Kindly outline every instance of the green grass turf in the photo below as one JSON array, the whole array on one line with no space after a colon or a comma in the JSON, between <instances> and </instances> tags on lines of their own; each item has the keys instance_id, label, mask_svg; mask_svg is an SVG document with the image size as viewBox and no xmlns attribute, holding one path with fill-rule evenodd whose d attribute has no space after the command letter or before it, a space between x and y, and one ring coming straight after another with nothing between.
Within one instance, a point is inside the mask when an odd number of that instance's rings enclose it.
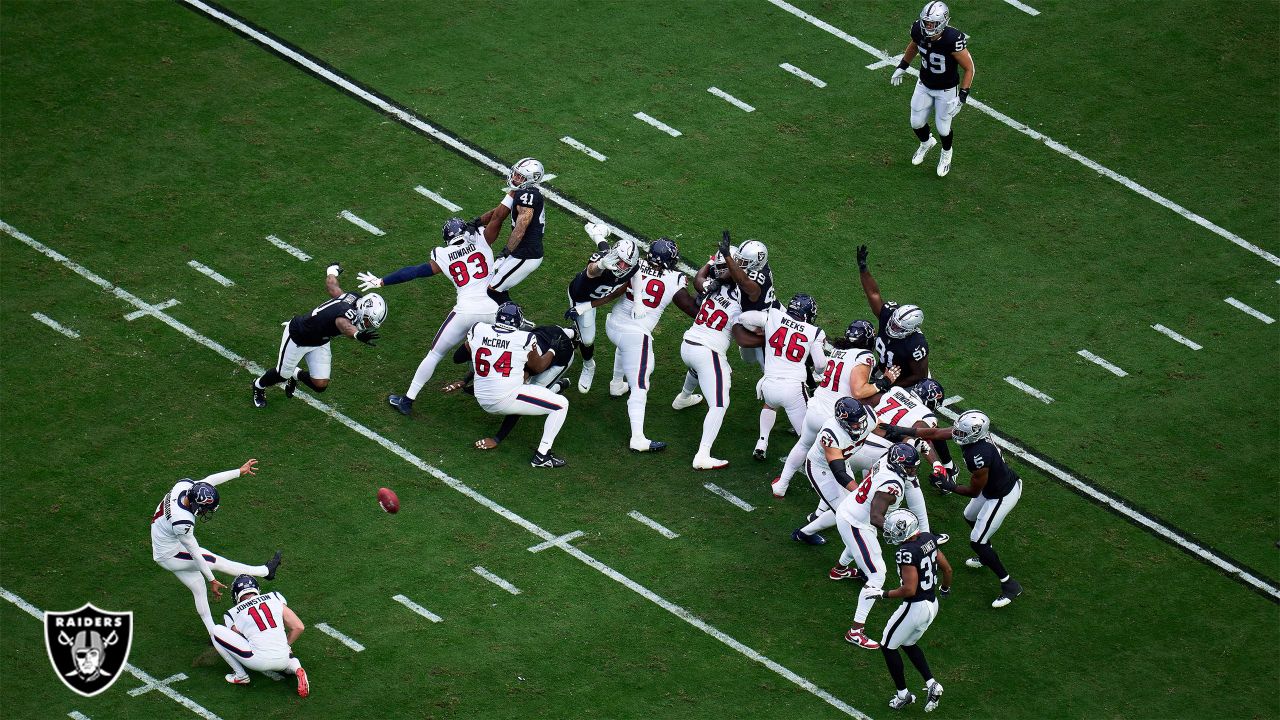
<instances>
[{"instance_id":1,"label":"green grass turf","mask_svg":"<svg viewBox=\"0 0 1280 720\"><path fill-rule=\"evenodd\" d=\"M647 234L676 233L694 257L724 224L769 241L781 291L814 290L833 328L865 310L851 276L851 245L868 239L886 292L925 304L936 374L1021 439L1274 577L1276 485L1265 454L1226 449L1274 446L1274 413L1239 413L1275 398L1276 334L1220 302L1228 294L1274 311L1274 267L970 110L960 116L956 168L945 183L907 164L906 95L863 67L871 58L767 5L541 5L525 18L536 53L491 24L505 5L403 6L360 5L234 5L236 10L508 160L535 153L560 177L555 184ZM32 300L3 308L3 586L42 607L65 610L86 601L139 613L132 661L157 677L188 672L179 689L224 717L723 716L829 716L833 709L558 550L526 553L538 540L309 408L273 392L265 412L248 406L248 374L150 318L125 323L128 306L9 238L0 241L0 281ZM171 315L259 363L274 357L279 321L320 301L322 262L385 272L420 258L446 213L410 190L423 183L477 214L498 199L499 180L196 15L171 4L92 6L9 3L0 9L0 217L147 300L181 299ZM538 425L527 420L500 453L480 456L466 446L497 423L464 399L428 396L409 423L382 406L383 393L404 388L452 294L432 280L386 290L392 314L377 350L338 341L330 403L551 532L586 531L575 545L871 715L882 717L889 686L880 657L840 642L855 592L823 578L834 551L795 547L786 537L812 502L802 487L777 503L767 495L768 468L746 459L755 426L752 370L737 363L734 402L718 446L736 465L712 479L758 506L748 515L706 492L688 467L702 414L664 408L681 381L676 339L686 324L673 309L659 327L650 434L673 443L666 457L625 453L625 408L603 392L571 397L571 418L557 447L573 464L555 475L530 472L524 462ZM940 717L1262 717L1274 715L1276 606L1019 464L1028 491L996 543L1029 590L1007 613L991 613L992 579L966 570L924 645L948 691ZM1236 64L1208 103L1172 105L1218 129L1192 137L1133 97L1126 113L1101 96L1072 102L1012 82L1028 61L1053 69L1054 56L1019 51L1021 14L994 2L957 25L1013 45L990 53L990 103L1027 122L1038 112L1087 128L1088 142L1042 130L1273 250L1276 164L1237 174L1212 159L1263 157L1277 137L1246 132L1230 105L1245 90L1276 93L1259 64ZM263 678L246 689L224 685L221 666L192 666L204 642L185 589L150 562L144 518L174 478L228 468L250 454L263 459L263 475L226 486L227 507L198 534L211 549L254 563L282 545L289 557L278 584L307 623L329 622L369 647L357 655L311 628L298 645L317 690L305 703ZM7 607L0 698L18 716L80 710L93 717L155 717L187 712L154 694L129 699L129 677L98 700L76 699L49 674L36 622ZM521 296L536 318L558 317L563 287L589 249L573 217L549 211L549 258ZM875 44L895 48L911 12L852 8L824 17ZM1089 88L1133 82L1102 40L1064 51L1057 62L1090 64ZM1099 112L1144 119L1205 169L1179 173L1173 155L1152 159L1144 130L1099 118ZM1197 52L1224 45L1240 21L1213 7L1196 23ZM1121 382L1079 359L1076 346L1093 349L1134 374ZM380 484L397 488L406 510L394 519L378 512L371 495ZM959 499L930 499L936 526L961 528ZM1047 408L1001 382L1011 372L1059 399ZM1160 321L1205 343L1196 354L1146 329ZM629 117L641 108L687 132L674 141ZM447 618L434 626L389 599L401 592ZM636 508L682 534L669 542L625 516ZM525 590L513 598L470 573L482 564ZM749 116L704 93L713 83L761 108ZM184 265L194 257L238 281L223 290ZM789 60L832 83L819 91L776 69ZM29 319L37 309L83 332L69 341ZM261 240L273 232L317 258L304 265ZM377 239L335 217L346 207L389 232ZM611 156L601 165L557 142L566 133ZM1245 383L1217 368L1266 368ZM885 602L871 616L877 629L892 609ZM790 444L775 432L774 456Z\"/></svg>"}]
</instances>

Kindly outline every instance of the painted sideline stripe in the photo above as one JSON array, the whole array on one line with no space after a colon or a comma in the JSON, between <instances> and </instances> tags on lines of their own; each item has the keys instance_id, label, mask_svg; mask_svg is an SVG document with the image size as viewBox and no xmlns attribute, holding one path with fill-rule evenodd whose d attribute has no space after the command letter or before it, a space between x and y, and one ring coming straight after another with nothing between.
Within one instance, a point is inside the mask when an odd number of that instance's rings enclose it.
<instances>
[{"instance_id":1,"label":"painted sideline stripe","mask_svg":"<svg viewBox=\"0 0 1280 720\"><path fill-rule=\"evenodd\" d=\"M677 539L679 535L652 519L637 511L633 510L628 513L630 517L651 528L659 533L668 539Z\"/></svg>"},{"instance_id":2,"label":"painted sideline stripe","mask_svg":"<svg viewBox=\"0 0 1280 720\"><path fill-rule=\"evenodd\" d=\"M560 141L586 154L596 160L602 162L606 161L607 157L573 138L569 136L563 136Z\"/></svg>"},{"instance_id":3,"label":"painted sideline stripe","mask_svg":"<svg viewBox=\"0 0 1280 720\"><path fill-rule=\"evenodd\" d=\"M1157 324L1150 326L1155 330L1192 349L1197 351L1202 349L1201 345L1172 330L1161 324Z\"/></svg>"},{"instance_id":4,"label":"painted sideline stripe","mask_svg":"<svg viewBox=\"0 0 1280 720\"><path fill-rule=\"evenodd\" d=\"M1017 388L1038 399L1047 404L1052 403L1054 399L1044 393L1012 376L1005 376L1005 381Z\"/></svg>"},{"instance_id":5,"label":"painted sideline stripe","mask_svg":"<svg viewBox=\"0 0 1280 720\"><path fill-rule=\"evenodd\" d=\"M455 213L461 211L462 207L452 202L440 195L420 185L414 188L415 191L442 206L447 210Z\"/></svg>"},{"instance_id":6,"label":"painted sideline stripe","mask_svg":"<svg viewBox=\"0 0 1280 720\"><path fill-rule=\"evenodd\" d=\"M897 55L880 60L864 66L869 70L876 70L885 67L896 67L903 57L902 53Z\"/></svg>"},{"instance_id":7,"label":"painted sideline stripe","mask_svg":"<svg viewBox=\"0 0 1280 720\"><path fill-rule=\"evenodd\" d=\"M286 252L301 261L306 262L311 260L311 256L299 249L285 242L274 235L267 235L266 240L276 247Z\"/></svg>"},{"instance_id":8,"label":"painted sideline stripe","mask_svg":"<svg viewBox=\"0 0 1280 720\"><path fill-rule=\"evenodd\" d=\"M744 111L749 113L755 111L754 107L733 96L718 88L713 86L708 88L708 92L726 101Z\"/></svg>"},{"instance_id":9,"label":"painted sideline stripe","mask_svg":"<svg viewBox=\"0 0 1280 720\"><path fill-rule=\"evenodd\" d=\"M964 399L963 396L954 396L943 399L942 406L945 407L961 402Z\"/></svg>"},{"instance_id":10,"label":"painted sideline stripe","mask_svg":"<svg viewBox=\"0 0 1280 720\"><path fill-rule=\"evenodd\" d=\"M1011 128L1078 162L1088 168L1115 181L1141 195L1173 211L1184 218L1255 254L1273 264L1280 267L1280 257L1253 244L1178 204L1150 190L1127 177L1105 167L1062 144L976 99L970 98L967 104L996 119ZM848 43L881 60L886 60L890 57L878 49L798 8L783 0L765 0L773 5ZM911 67L910 74L917 75L918 71Z\"/></svg>"},{"instance_id":11,"label":"painted sideline stripe","mask_svg":"<svg viewBox=\"0 0 1280 720\"><path fill-rule=\"evenodd\" d=\"M636 112L634 117L654 127L667 133L672 137L677 137L681 136L681 132L643 112Z\"/></svg>"},{"instance_id":12,"label":"painted sideline stripe","mask_svg":"<svg viewBox=\"0 0 1280 720\"><path fill-rule=\"evenodd\" d=\"M789 63L781 63L779 67L792 74L815 85L817 88L825 88L827 83L807 72Z\"/></svg>"},{"instance_id":13,"label":"painted sideline stripe","mask_svg":"<svg viewBox=\"0 0 1280 720\"><path fill-rule=\"evenodd\" d=\"M1003 0L1008 4L1032 16L1038 16L1041 12L1017 0Z\"/></svg>"},{"instance_id":14,"label":"painted sideline stripe","mask_svg":"<svg viewBox=\"0 0 1280 720\"><path fill-rule=\"evenodd\" d=\"M1080 349L1077 354L1085 358L1109 371L1119 377L1125 377L1129 374L1122 369L1099 356L1086 349Z\"/></svg>"},{"instance_id":15,"label":"painted sideline stripe","mask_svg":"<svg viewBox=\"0 0 1280 720\"><path fill-rule=\"evenodd\" d=\"M35 319L65 336L73 339L77 339L81 336L79 332L61 324L44 314L39 312L34 312L31 316Z\"/></svg>"},{"instance_id":16,"label":"painted sideline stripe","mask_svg":"<svg viewBox=\"0 0 1280 720\"><path fill-rule=\"evenodd\" d=\"M172 298L152 306L147 310L139 310L128 313L124 315L125 320L131 322L144 316L151 314L155 311L160 311L165 310L180 304L180 301Z\"/></svg>"},{"instance_id":17,"label":"painted sideline stripe","mask_svg":"<svg viewBox=\"0 0 1280 720\"><path fill-rule=\"evenodd\" d=\"M518 588L509 582L480 566L477 566L472 569L476 574L499 587L512 595L518 595L522 593Z\"/></svg>"},{"instance_id":18,"label":"painted sideline stripe","mask_svg":"<svg viewBox=\"0 0 1280 720\"><path fill-rule=\"evenodd\" d=\"M391 598L409 609L434 623L440 623L443 619L439 616L435 614L401 594L397 594Z\"/></svg>"},{"instance_id":19,"label":"painted sideline stripe","mask_svg":"<svg viewBox=\"0 0 1280 720\"><path fill-rule=\"evenodd\" d=\"M378 236L384 236L386 233L377 227L357 216L349 210L342 210L338 217L345 219L372 234Z\"/></svg>"},{"instance_id":20,"label":"painted sideline stripe","mask_svg":"<svg viewBox=\"0 0 1280 720\"><path fill-rule=\"evenodd\" d=\"M704 488L723 498L746 512L750 512L754 510L753 506L730 492L713 483L705 483Z\"/></svg>"},{"instance_id":21,"label":"painted sideline stripe","mask_svg":"<svg viewBox=\"0 0 1280 720\"><path fill-rule=\"evenodd\" d=\"M315 628L339 641L355 652L360 652L364 651L365 647L355 640L327 624L322 622L317 624Z\"/></svg>"},{"instance_id":22,"label":"painted sideline stripe","mask_svg":"<svg viewBox=\"0 0 1280 720\"><path fill-rule=\"evenodd\" d=\"M1232 297L1227 297L1224 302L1242 311L1267 324L1271 324L1275 322L1273 318Z\"/></svg>"},{"instance_id":23,"label":"painted sideline stripe","mask_svg":"<svg viewBox=\"0 0 1280 720\"><path fill-rule=\"evenodd\" d=\"M543 542L527 548L528 552L533 553L537 553L555 546L560 546L585 535L584 531L576 530L564 535Z\"/></svg>"},{"instance_id":24,"label":"painted sideline stripe","mask_svg":"<svg viewBox=\"0 0 1280 720\"><path fill-rule=\"evenodd\" d=\"M699 618L683 607L669 601L580 549L566 543L557 546L570 556L615 581L752 661L758 663L847 715L862 720L871 720L868 716L791 670L753 649ZM494 501L468 485L427 463L401 446L308 394L304 393L294 396L356 433L376 443L403 460L514 524L545 540L556 538L554 534ZM111 283L61 254L0 220L0 229L138 309L149 306L137 296ZM157 312L156 317L189 339L256 375L264 372L261 366L240 356L217 342L162 312Z\"/></svg>"},{"instance_id":25,"label":"painted sideline stripe","mask_svg":"<svg viewBox=\"0 0 1280 720\"><path fill-rule=\"evenodd\" d=\"M234 282L206 265L195 260L190 260L188 265L216 282L224 287L229 287L234 286Z\"/></svg>"}]
</instances>

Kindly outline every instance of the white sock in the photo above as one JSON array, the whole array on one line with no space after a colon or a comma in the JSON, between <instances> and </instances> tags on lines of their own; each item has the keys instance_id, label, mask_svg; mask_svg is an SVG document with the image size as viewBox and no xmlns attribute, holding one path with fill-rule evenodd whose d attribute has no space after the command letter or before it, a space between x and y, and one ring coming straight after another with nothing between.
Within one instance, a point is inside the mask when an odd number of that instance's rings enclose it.
<instances>
[{"instance_id":1,"label":"white sock","mask_svg":"<svg viewBox=\"0 0 1280 720\"><path fill-rule=\"evenodd\" d=\"M264 577L269 573L268 568L264 565L251 566L221 557L215 555L215 562L211 564L211 569L234 577L243 574L258 577Z\"/></svg>"},{"instance_id":2,"label":"white sock","mask_svg":"<svg viewBox=\"0 0 1280 720\"><path fill-rule=\"evenodd\" d=\"M541 441L538 447L538 452L544 454L549 453L557 435L564 423L567 416L567 406L548 415L544 425L543 433Z\"/></svg>"},{"instance_id":3,"label":"white sock","mask_svg":"<svg viewBox=\"0 0 1280 720\"><path fill-rule=\"evenodd\" d=\"M615 349L613 365L613 369L612 382L617 382L623 380L624 374L621 359L621 351Z\"/></svg>"},{"instance_id":4,"label":"white sock","mask_svg":"<svg viewBox=\"0 0 1280 720\"><path fill-rule=\"evenodd\" d=\"M722 425L728 407L715 407L713 403L708 409L704 422L702 435L698 451L698 456L710 457L712 446Z\"/></svg>"},{"instance_id":5,"label":"white sock","mask_svg":"<svg viewBox=\"0 0 1280 720\"><path fill-rule=\"evenodd\" d=\"M627 408L630 421L631 435L632 442L638 442L646 439L644 428L648 390L632 388L627 401Z\"/></svg>"},{"instance_id":6,"label":"white sock","mask_svg":"<svg viewBox=\"0 0 1280 720\"><path fill-rule=\"evenodd\" d=\"M295 674L300 668L301 670L301 665L297 658L290 658L288 665L286 669L289 674Z\"/></svg>"},{"instance_id":7,"label":"white sock","mask_svg":"<svg viewBox=\"0 0 1280 720\"><path fill-rule=\"evenodd\" d=\"M690 370L686 375L682 390L683 395L688 396L695 393L699 386L699 382L697 376Z\"/></svg>"},{"instance_id":8,"label":"white sock","mask_svg":"<svg viewBox=\"0 0 1280 720\"><path fill-rule=\"evenodd\" d=\"M411 400L415 400L421 390L432 377L437 366L443 356L443 352L437 352L437 348L428 353L420 363L415 371L413 379L405 396Z\"/></svg>"},{"instance_id":9,"label":"white sock","mask_svg":"<svg viewBox=\"0 0 1280 720\"><path fill-rule=\"evenodd\" d=\"M776 421L777 414L775 409L766 406L761 409L759 419L759 436L757 444L757 448L767 448L769 435Z\"/></svg>"},{"instance_id":10,"label":"white sock","mask_svg":"<svg viewBox=\"0 0 1280 720\"><path fill-rule=\"evenodd\" d=\"M206 628L207 632L212 636L214 625L211 610L206 591L204 577L198 572L192 572L182 571L175 574L182 583L192 592L197 612Z\"/></svg>"},{"instance_id":11,"label":"white sock","mask_svg":"<svg viewBox=\"0 0 1280 720\"><path fill-rule=\"evenodd\" d=\"M819 515L819 517L802 528L800 531L806 534L812 534L835 526L836 522L836 517L834 511L828 510Z\"/></svg>"},{"instance_id":12,"label":"white sock","mask_svg":"<svg viewBox=\"0 0 1280 720\"><path fill-rule=\"evenodd\" d=\"M855 615L854 622L858 624L864 624L866 621L875 602L874 598L866 596L860 594ZM877 587L868 583L865 587Z\"/></svg>"},{"instance_id":13,"label":"white sock","mask_svg":"<svg viewBox=\"0 0 1280 720\"><path fill-rule=\"evenodd\" d=\"M803 447L799 439L788 454L780 477L782 481L788 482L804 463L809 449Z\"/></svg>"}]
</instances>

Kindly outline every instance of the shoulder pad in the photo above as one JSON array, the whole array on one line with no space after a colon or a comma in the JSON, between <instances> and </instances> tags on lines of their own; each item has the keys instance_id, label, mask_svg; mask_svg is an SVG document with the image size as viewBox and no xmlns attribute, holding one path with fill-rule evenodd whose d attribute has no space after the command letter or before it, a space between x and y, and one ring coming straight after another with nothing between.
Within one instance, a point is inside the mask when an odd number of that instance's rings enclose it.
<instances>
[{"instance_id":1,"label":"shoulder pad","mask_svg":"<svg viewBox=\"0 0 1280 720\"><path fill-rule=\"evenodd\" d=\"M868 350L858 349L858 351L854 358L854 363L870 366L874 366L875 362L874 354Z\"/></svg>"},{"instance_id":2,"label":"shoulder pad","mask_svg":"<svg viewBox=\"0 0 1280 720\"><path fill-rule=\"evenodd\" d=\"M841 447L841 443L835 433L829 428L823 428L819 438L822 447L837 449Z\"/></svg>"},{"instance_id":3,"label":"shoulder pad","mask_svg":"<svg viewBox=\"0 0 1280 720\"><path fill-rule=\"evenodd\" d=\"M904 490L902 481L895 473L891 479L887 480L880 485L877 491L887 493L896 497L902 495Z\"/></svg>"},{"instance_id":4,"label":"shoulder pad","mask_svg":"<svg viewBox=\"0 0 1280 720\"><path fill-rule=\"evenodd\" d=\"M945 31L941 41L944 47L948 49L952 52L961 52L967 48L967 42L968 38L966 34L954 28L948 27Z\"/></svg>"},{"instance_id":5,"label":"shoulder pad","mask_svg":"<svg viewBox=\"0 0 1280 720\"><path fill-rule=\"evenodd\" d=\"M359 300L361 296L359 294L352 292L345 292L341 299L343 301L348 303L355 304Z\"/></svg>"}]
</instances>

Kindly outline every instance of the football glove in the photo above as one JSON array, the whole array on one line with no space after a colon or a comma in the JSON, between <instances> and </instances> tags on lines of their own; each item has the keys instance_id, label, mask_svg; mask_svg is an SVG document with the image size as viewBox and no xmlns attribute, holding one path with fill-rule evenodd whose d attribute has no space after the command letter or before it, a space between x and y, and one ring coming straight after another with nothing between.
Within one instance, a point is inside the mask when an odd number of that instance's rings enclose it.
<instances>
[{"instance_id":1,"label":"football glove","mask_svg":"<svg viewBox=\"0 0 1280 720\"><path fill-rule=\"evenodd\" d=\"M326 269L326 276L338 276L342 273L342 269L339 263L335 263L329 265Z\"/></svg>"},{"instance_id":2,"label":"football glove","mask_svg":"<svg viewBox=\"0 0 1280 720\"><path fill-rule=\"evenodd\" d=\"M901 85L906 68L898 67L892 75L890 81L891 85L896 86Z\"/></svg>"},{"instance_id":3,"label":"football glove","mask_svg":"<svg viewBox=\"0 0 1280 720\"><path fill-rule=\"evenodd\" d=\"M857 249L857 261L860 272L868 272L868 264L867 264L869 252L867 245L860 245Z\"/></svg>"},{"instance_id":4,"label":"football glove","mask_svg":"<svg viewBox=\"0 0 1280 720\"><path fill-rule=\"evenodd\" d=\"M371 329L359 331L355 336L356 340L372 347L376 347L376 341L379 337L377 330Z\"/></svg>"},{"instance_id":5,"label":"football glove","mask_svg":"<svg viewBox=\"0 0 1280 720\"><path fill-rule=\"evenodd\" d=\"M367 271L358 272L357 278L361 281L359 287L362 292L366 292L383 286L382 279Z\"/></svg>"},{"instance_id":6,"label":"football glove","mask_svg":"<svg viewBox=\"0 0 1280 720\"><path fill-rule=\"evenodd\" d=\"M722 230L722 237L718 249L722 259L726 262L729 260L731 253L731 240L730 231L726 229L727 230Z\"/></svg>"},{"instance_id":7,"label":"football glove","mask_svg":"<svg viewBox=\"0 0 1280 720\"><path fill-rule=\"evenodd\" d=\"M720 289L720 281L714 278L707 278L706 282L702 283L702 295L715 295L716 291Z\"/></svg>"},{"instance_id":8,"label":"football glove","mask_svg":"<svg viewBox=\"0 0 1280 720\"><path fill-rule=\"evenodd\" d=\"M948 117L955 117L965 104L957 97L948 101L946 111Z\"/></svg>"},{"instance_id":9,"label":"football glove","mask_svg":"<svg viewBox=\"0 0 1280 720\"><path fill-rule=\"evenodd\" d=\"M949 494L955 491L957 484L953 478L944 472L940 477L936 471L929 478L936 488L945 494Z\"/></svg>"},{"instance_id":10,"label":"football glove","mask_svg":"<svg viewBox=\"0 0 1280 720\"><path fill-rule=\"evenodd\" d=\"M864 587L860 593L860 598L865 599L883 599L885 592L882 588L870 587Z\"/></svg>"},{"instance_id":11,"label":"football glove","mask_svg":"<svg viewBox=\"0 0 1280 720\"><path fill-rule=\"evenodd\" d=\"M592 307L590 302L582 302L570 306L564 315L566 320L576 323L578 318Z\"/></svg>"},{"instance_id":12,"label":"football glove","mask_svg":"<svg viewBox=\"0 0 1280 720\"><path fill-rule=\"evenodd\" d=\"M951 590L949 587L945 588L940 587L938 591L939 597L944 599L949 597Z\"/></svg>"}]
</instances>

